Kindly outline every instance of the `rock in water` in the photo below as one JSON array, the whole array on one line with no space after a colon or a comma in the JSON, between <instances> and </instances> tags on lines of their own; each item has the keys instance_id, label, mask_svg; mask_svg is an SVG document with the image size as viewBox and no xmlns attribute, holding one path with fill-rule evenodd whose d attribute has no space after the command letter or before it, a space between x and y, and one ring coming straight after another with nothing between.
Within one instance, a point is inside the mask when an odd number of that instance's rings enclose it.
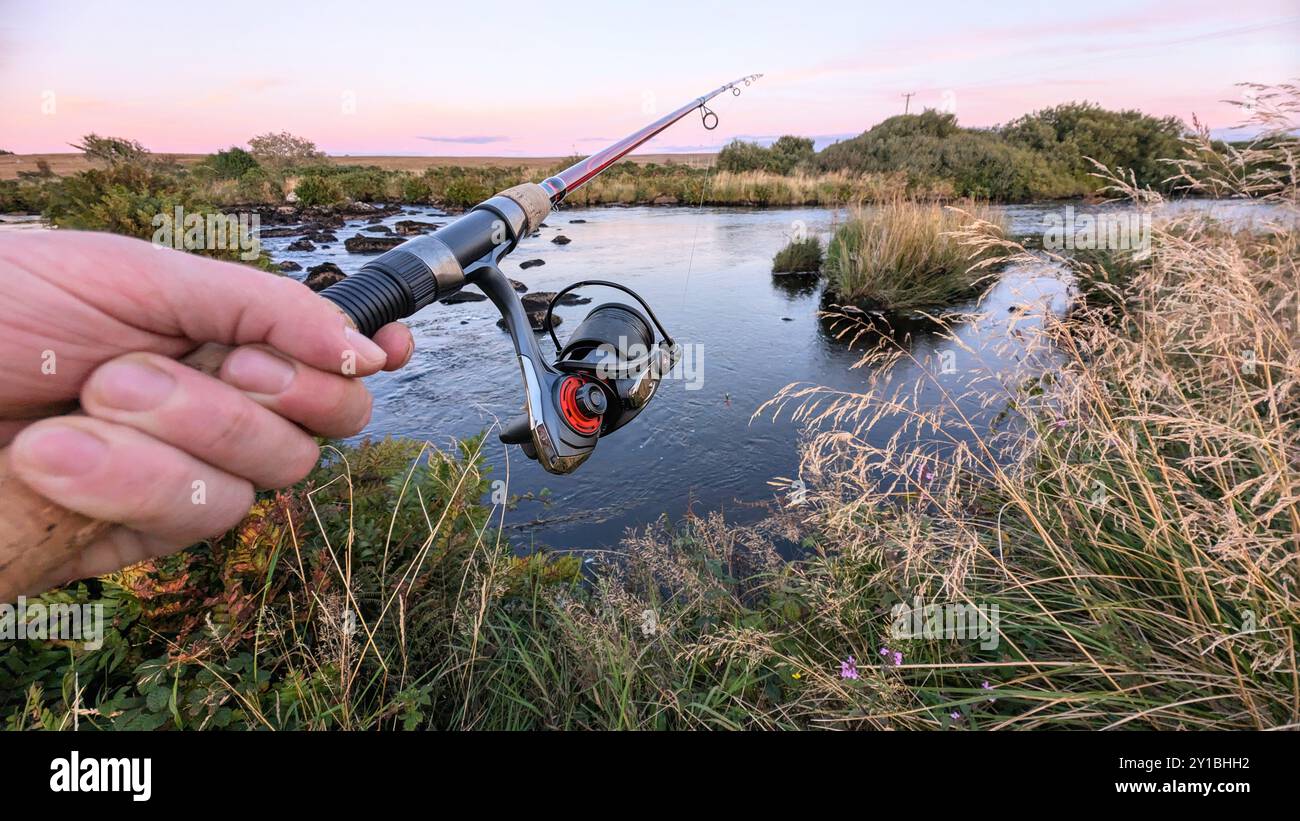
<instances>
[{"instance_id":1,"label":"rock in water","mask_svg":"<svg viewBox=\"0 0 1300 821\"><path fill-rule=\"evenodd\" d=\"M539 259L531 259L520 262L519 267L526 270L530 268L544 265L546 261Z\"/></svg>"},{"instance_id":2,"label":"rock in water","mask_svg":"<svg viewBox=\"0 0 1300 821\"><path fill-rule=\"evenodd\" d=\"M346 274L334 263L327 262L308 268L308 274L303 283L314 291L320 291L346 278Z\"/></svg>"},{"instance_id":3,"label":"rock in water","mask_svg":"<svg viewBox=\"0 0 1300 821\"><path fill-rule=\"evenodd\" d=\"M294 261L287 260L279 263L278 266L281 271L286 272L296 272L302 270L302 266L298 263Z\"/></svg>"},{"instance_id":4,"label":"rock in water","mask_svg":"<svg viewBox=\"0 0 1300 821\"><path fill-rule=\"evenodd\" d=\"M287 246L287 251L303 252L307 252L315 250L316 246L308 239L300 239L295 241Z\"/></svg>"},{"instance_id":5,"label":"rock in water","mask_svg":"<svg viewBox=\"0 0 1300 821\"><path fill-rule=\"evenodd\" d=\"M451 305L475 302L479 302L487 300L486 296L476 291L468 290L463 289L439 301L445 305Z\"/></svg>"},{"instance_id":6,"label":"rock in water","mask_svg":"<svg viewBox=\"0 0 1300 821\"><path fill-rule=\"evenodd\" d=\"M397 234L405 236L420 234L434 231L441 226L441 224L411 220L399 220L394 225Z\"/></svg>"},{"instance_id":7,"label":"rock in water","mask_svg":"<svg viewBox=\"0 0 1300 821\"><path fill-rule=\"evenodd\" d=\"M529 312L539 311L544 313L549 303L555 296L556 292L532 292L525 295L521 298L524 309ZM581 296L573 293L563 295L558 304L563 306L567 306L588 304L592 301L590 297Z\"/></svg>"},{"instance_id":8,"label":"rock in water","mask_svg":"<svg viewBox=\"0 0 1300 821\"><path fill-rule=\"evenodd\" d=\"M531 311L527 314L532 330L536 332L542 332L548 330L544 324L545 320L545 309L538 311ZM558 327L562 322L562 317L553 314L551 325L553 327ZM502 318L497 321L496 325L504 330L507 326L505 320Z\"/></svg>"},{"instance_id":9,"label":"rock in water","mask_svg":"<svg viewBox=\"0 0 1300 821\"><path fill-rule=\"evenodd\" d=\"M376 224L374 225L369 225L361 229L367 232L382 234L392 234L392 230L387 226L380 224Z\"/></svg>"},{"instance_id":10,"label":"rock in water","mask_svg":"<svg viewBox=\"0 0 1300 821\"><path fill-rule=\"evenodd\" d=\"M571 240L565 236L561 234L553 238L551 242L558 245L565 245L570 244Z\"/></svg>"},{"instance_id":11,"label":"rock in water","mask_svg":"<svg viewBox=\"0 0 1300 821\"><path fill-rule=\"evenodd\" d=\"M515 291L520 293L524 293L528 291L528 289L526 285L520 281L508 278L508 280Z\"/></svg>"},{"instance_id":12,"label":"rock in water","mask_svg":"<svg viewBox=\"0 0 1300 821\"><path fill-rule=\"evenodd\" d=\"M344 241L346 250L350 253L361 254L377 254L389 250L402 244L405 240L399 237L381 237L365 236L359 234Z\"/></svg>"}]
</instances>

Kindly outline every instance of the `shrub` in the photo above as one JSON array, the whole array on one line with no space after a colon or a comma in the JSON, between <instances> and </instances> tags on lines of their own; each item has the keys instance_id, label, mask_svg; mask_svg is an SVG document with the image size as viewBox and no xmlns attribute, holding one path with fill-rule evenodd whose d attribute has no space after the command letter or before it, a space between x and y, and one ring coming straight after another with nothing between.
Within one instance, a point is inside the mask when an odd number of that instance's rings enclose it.
<instances>
[{"instance_id":1,"label":"shrub","mask_svg":"<svg viewBox=\"0 0 1300 821\"><path fill-rule=\"evenodd\" d=\"M719 170L737 173L753 171L767 171L772 173L786 175L811 164L814 156L813 141L809 138L786 135L777 139L771 147L764 147L757 144L736 139L727 144L719 153L716 163Z\"/></svg>"},{"instance_id":2,"label":"shrub","mask_svg":"<svg viewBox=\"0 0 1300 821\"><path fill-rule=\"evenodd\" d=\"M248 141L251 153L259 162L274 168L282 169L299 166L308 166L323 161L325 156L312 141L286 132L263 134L252 138Z\"/></svg>"},{"instance_id":3,"label":"shrub","mask_svg":"<svg viewBox=\"0 0 1300 821\"><path fill-rule=\"evenodd\" d=\"M99 161L111 166L123 163L138 163L149 153L138 141L115 137L103 137L92 133L83 137L81 143L75 143L71 145L86 155L88 159Z\"/></svg>"},{"instance_id":4,"label":"shrub","mask_svg":"<svg viewBox=\"0 0 1300 821\"><path fill-rule=\"evenodd\" d=\"M429 180L421 176L410 175L402 178L401 200L406 203L419 204L427 204L433 202L433 190Z\"/></svg>"},{"instance_id":5,"label":"shrub","mask_svg":"<svg viewBox=\"0 0 1300 821\"><path fill-rule=\"evenodd\" d=\"M1044 156L1081 182L1095 188L1101 185L1090 177L1094 169L1088 158L1112 170L1131 170L1138 185L1168 189L1164 181L1169 175L1169 165L1163 160L1180 156L1183 147L1180 141L1187 128L1175 117L1156 118L1134 110L1108 111L1095 104L1085 102L1060 105L1020 117L1001 131L1010 144L1025 147Z\"/></svg>"},{"instance_id":6,"label":"shrub","mask_svg":"<svg viewBox=\"0 0 1300 821\"><path fill-rule=\"evenodd\" d=\"M260 167L257 161L250 153L239 147L232 147L225 150L216 152L205 159L204 164L213 170L218 179L239 179L249 172Z\"/></svg>"},{"instance_id":7,"label":"shrub","mask_svg":"<svg viewBox=\"0 0 1300 821\"><path fill-rule=\"evenodd\" d=\"M295 188L294 192L300 205L308 207L338 204L346 199L340 186L335 178L314 174L310 174L302 177Z\"/></svg>"},{"instance_id":8,"label":"shrub","mask_svg":"<svg viewBox=\"0 0 1300 821\"><path fill-rule=\"evenodd\" d=\"M386 199L389 174L377 168L350 168L336 176L336 181L344 197L350 200L369 202L382 201Z\"/></svg>"}]
</instances>

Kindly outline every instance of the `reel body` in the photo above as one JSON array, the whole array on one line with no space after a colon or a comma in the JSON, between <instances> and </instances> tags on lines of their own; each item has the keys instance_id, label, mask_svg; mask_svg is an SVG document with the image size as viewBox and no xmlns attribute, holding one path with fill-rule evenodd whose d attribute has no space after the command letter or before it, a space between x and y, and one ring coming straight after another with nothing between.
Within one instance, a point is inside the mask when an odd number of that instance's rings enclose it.
<instances>
[{"instance_id":1,"label":"reel body","mask_svg":"<svg viewBox=\"0 0 1300 821\"><path fill-rule=\"evenodd\" d=\"M655 394L661 377L675 366L680 350L639 295L619 284L595 279L572 284L555 295L548 307L545 322L556 348L555 362L547 362L517 293L492 259L486 259L465 272L467 281L477 285L500 311L517 353L525 394L524 413L507 424L499 436L501 442L520 445L525 454L553 474L570 474L590 456L600 437L611 434L637 416ZM584 285L601 285L629 293L646 311L620 303L606 303L593 308L561 347L550 320L554 306L564 294Z\"/></svg>"}]
</instances>

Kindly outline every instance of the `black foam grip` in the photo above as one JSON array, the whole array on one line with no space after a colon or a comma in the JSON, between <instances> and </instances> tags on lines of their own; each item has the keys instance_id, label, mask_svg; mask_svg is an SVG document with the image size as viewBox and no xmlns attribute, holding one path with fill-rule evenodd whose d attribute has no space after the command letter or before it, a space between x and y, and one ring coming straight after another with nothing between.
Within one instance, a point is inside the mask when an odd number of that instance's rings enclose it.
<instances>
[{"instance_id":1,"label":"black foam grip","mask_svg":"<svg viewBox=\"0 0 1300 821\"><path fill-rule=\"evenodd\" d=\"M357 328L368 337L374 335L384 325L410 315L416 310L409 290L399 281L380 268L366 266L356 273L321 291L320 295L337 304L351 319Z\"/></svg>"}]
</instances>

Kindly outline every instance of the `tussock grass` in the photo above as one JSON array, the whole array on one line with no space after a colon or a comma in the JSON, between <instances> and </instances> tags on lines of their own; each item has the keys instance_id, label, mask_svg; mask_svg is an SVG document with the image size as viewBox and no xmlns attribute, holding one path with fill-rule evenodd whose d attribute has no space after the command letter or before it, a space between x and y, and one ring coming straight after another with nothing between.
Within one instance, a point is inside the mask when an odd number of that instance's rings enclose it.
<instances>
[{"instance_id":1,"label":"tussock grass","mask_svg":"<svg viewBox=\"0 0 1300 821\"><path fill-rule=\"evenodd\" d=\"M823 257L823 247L821 241L818 237L809 237L804 239L793 239L776 254L773 261L772 273L815 273L820 270Z\"/></svg>"},{"instance_id":2,"label":"tussock grass","mask_svg":"<svg viewBox=\"0 0 1300 821\"><path fill-rule=\"evenodd\" d=\"M963 244L957 232L975 226L1002 234L1002 218L986 206L972 204L960 209L896 198L879 206L859 208L835 232L827 251L824 269L828 280L827 297L836 302L885 311L908 311L941 305L975 294L980 283L988 274L993 255L986 247Z\"/></svg>"}]
</instances>

